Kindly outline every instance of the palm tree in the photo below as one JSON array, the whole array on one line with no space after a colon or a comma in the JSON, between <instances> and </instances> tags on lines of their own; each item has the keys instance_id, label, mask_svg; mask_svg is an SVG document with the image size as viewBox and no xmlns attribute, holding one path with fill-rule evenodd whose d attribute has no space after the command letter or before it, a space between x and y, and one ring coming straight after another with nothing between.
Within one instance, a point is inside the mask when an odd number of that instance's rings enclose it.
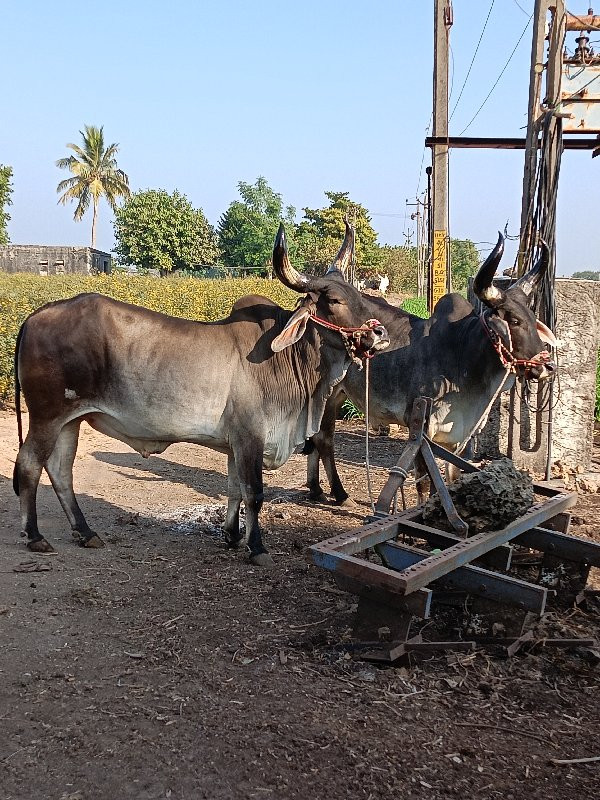
<instances>
[{"instance_id":1,"label":"palm tree","mask_svg":"<svg viewBox=\"0 0 600 800\"><path fill-rule=\"evenodd\" d=\"M116 200L121 197L128 197L130 193L128 176L117 167L115 156L118 151L118 144L114 143L105 148L104 142L103 127L86 126L81 133L83 140L83 147L70 143L66 145L76 154L57 160L55 165L62 169L69 169L74 176L60 182L57 187L57 193L64 192L58 201L64 205L73 200L79 201L74 213L74 220L78 221L82 219L92 199L93 203L93 213L91 245L95 249L97 216L100 197L104 195L112 210L116 210Z\"/></svg>"}]
</instances>

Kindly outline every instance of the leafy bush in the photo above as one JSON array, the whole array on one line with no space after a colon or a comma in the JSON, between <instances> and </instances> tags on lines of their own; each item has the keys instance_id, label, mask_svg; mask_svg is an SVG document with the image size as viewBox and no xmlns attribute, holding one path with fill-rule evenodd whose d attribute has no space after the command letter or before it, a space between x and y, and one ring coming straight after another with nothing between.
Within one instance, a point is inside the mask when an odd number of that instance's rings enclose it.
<instances>
[{"instance_id":1,"label":"leafy bush","mask_svg":"<svg viewBox=\"0 0 600 800\"><path fill-rule=\"evenodd\" d=\"M256 278L217 280L203 280L181 277L157 278L123 274L88 276L44 276L21 274L11 275L0 272L0 403L14 398L13 365L16 336L21 325L31 312L50 301L68 298L82 292L97 292L121 300L175 316L196 320L211 321L227 316L233 303L242 296L250 294L263 294L283 306L292 309L298 295L285 287L278 281Z\"/></svg>"}]
</instances>

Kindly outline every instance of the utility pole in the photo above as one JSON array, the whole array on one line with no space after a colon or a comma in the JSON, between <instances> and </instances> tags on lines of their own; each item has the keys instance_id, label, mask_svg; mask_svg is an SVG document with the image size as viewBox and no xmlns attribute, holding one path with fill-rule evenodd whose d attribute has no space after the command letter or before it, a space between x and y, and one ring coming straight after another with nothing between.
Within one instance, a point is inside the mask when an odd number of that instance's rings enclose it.
<instances>
[{"instance_id":1,"label":"utility pole","mask_svg":"<svg viewBox=\"0 0 600 800\"><path fill-rule=\"evenodd\" d=\"M416 207L416 211L411 213L410 217L416 226L416 244L417 266L417 297L427 297L427 271L428 235L429 227L428 225L429 205L427 197L427 192L425 192L425 200L416 196L414 204L406 201L407 207Z\"/></svg>"},{"instance_id":2,"label":"utility pole","mask_svg":"<svg viewBox=\"0 0 600 800\"><path fill-rule=\"evenodd\" d=\"M438 299L451 289L449 262L448 215L448 161L449 149L446 143L433 145L432 152L432 239L430 246L432 255L429 285L428 304L430 313ZM451 0L435 0L434 23L434 63L433 86L433 138L448 138L448 79L449 31L453 21L453 12Z\"/></svg>"},{"instance_id":3,"label":"utility pole","mask_svg":"<svg viewBox=\"0 0 600 800\"><path fill-rule=\"evenodd\" d=\"M553 175L560 159L559 148L563 146L556 134L561 114L557 107L560 99L563 47L567 19L564 0L536 0L534 11L534 21L531 56L527 130L523 185L519 251L517 275L523 274L527 270L529 256L536 243L532 208L535 198L538 164L543 155L540 151L541 121L548 111L555 111L549 123L547 138L552 143L549 158L549 171ZM547 38L548 15L552 11L552 24ZM546 37L549 41L546 66L544 62ZM545 71L544 95L542 96L543 75ZM545 320L548 324L552 324L552 320ZM554 250L554 241L550 246Z\"/></svg>"}]
</instances>

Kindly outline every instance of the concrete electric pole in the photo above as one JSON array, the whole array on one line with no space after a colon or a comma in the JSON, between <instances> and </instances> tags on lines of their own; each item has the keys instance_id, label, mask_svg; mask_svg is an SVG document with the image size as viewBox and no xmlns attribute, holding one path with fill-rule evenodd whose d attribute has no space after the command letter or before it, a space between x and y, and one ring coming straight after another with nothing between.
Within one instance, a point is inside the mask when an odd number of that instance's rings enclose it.
<instances>
[{"instance_id":1,"label":"concrete electric pole","mask_svg":"<svg viewBox=\"0 0 600 800\"><path fill-rule=\"evenodd\" d=\"M428 304L430 313L440 297L451 290L449 261L448 212L448 165L449 149L446 142L433 145L432 151L432 240L430 244L432 257L429 281ZM448 137L448 97L449 31L453 21L453 12L451 0L435 0L434 25L433 121L433 137L439 140Z\"/></svg>"}]
</instances>

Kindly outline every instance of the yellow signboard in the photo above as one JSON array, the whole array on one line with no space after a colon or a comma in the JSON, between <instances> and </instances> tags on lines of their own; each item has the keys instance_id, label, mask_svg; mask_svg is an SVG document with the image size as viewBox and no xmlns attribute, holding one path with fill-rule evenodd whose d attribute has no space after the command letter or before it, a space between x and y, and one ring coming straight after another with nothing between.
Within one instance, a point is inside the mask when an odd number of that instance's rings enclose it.
<instances>
[{"instance_id":1,"label":"yellow signboard","mask_svg":"<svg viewBox=\"0 0 600 800\"><path fill-rule=\"evenodd\" d=\"M431 278L431 311L440 298L446 293L447 277L447 249L446 245L447 237L447 232L444 230L434 230L433 235L432 269Z\"/></svg>"}]
</instances>

